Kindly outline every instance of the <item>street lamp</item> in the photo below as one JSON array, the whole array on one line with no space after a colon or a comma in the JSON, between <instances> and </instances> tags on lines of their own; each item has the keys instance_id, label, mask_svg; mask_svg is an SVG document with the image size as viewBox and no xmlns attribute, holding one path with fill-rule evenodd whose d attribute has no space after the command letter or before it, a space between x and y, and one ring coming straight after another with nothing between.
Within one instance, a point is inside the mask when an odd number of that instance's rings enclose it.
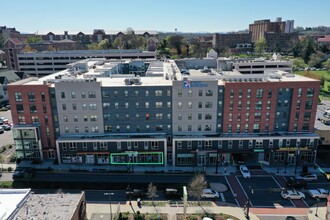
<instances>
[{"instance_id":1,"label":"street lamp","mask_svg":"<svg viewBox=\"0 0 330 220\"><path fill-rule=\"evenodd\" d=\"M317 202L317 206L315 216L318 217L317 211L318 212L319 203L320 199L318 198L316 198Z\"/></svg>"},{"instance_id":2,"label":"street lamp","mask_svg":"<svg viewBox=\"0 0 330 220\"><path fill-rule=\"evenodd\" d=\"M129 205L131 206L132 205L131 200L131 194L132 192L131 191L130 184L128 184L127 190L129 198Z\"/></svg>"},{"instance_id":3,"label":"street lamp","mask_svg":"<svg viewBox=\"0 0 330 220\"><path fill-rule=\"evenodd\" d=\"M245 205L246 209L246 219L249 219L249 215L250 203L250 199L248 193L247 195L247 201ZM252 194L254 194L254 190L250 187L252 186L249 186L249 192Z\"/></svg>"},{"instance_id":4,"label":"street lamp","mask_svg":"<svg viewBox=\"0 0 330 220\"><path fill-rule=\"evenodd\" d=\"M216 169L215 174L218 174L219 158L219 150L217 149L216 163Z\"/></svg>"},{"instance_id":5,"label":"street lamp","mask_svg":"<svg viewBox=\"0 0 330 220\"><path fill-rule=\"evenodd\" d=\"M109 196L109 201L110 215L110 220L112 220L112 213L111 200L111 196L115 194L113 193L104 193L105 196Z\"/></svg>"},{"instance_id":6,"label":"street lamp","mask_svg":"<svg viewBox=\"0 0 330 220\"><path fill-rule=\"evenodd\" d=\"M285 155L284 168L285 168L284 173L286 173L287 159L287 152Z\"/></svg>"},{"instance_id":7,"label":"street lamp","mask_svg":"<svg viewBox=\"0 0 330 220\"><path fill-rule=\"evenodd\" d=\"M294 172L296 175L297 171L298 162L300 155L300 149L298 149L297 152L296 156L296 160L295 163L296 161L295 166L295 170Z\"/></svg>"}]
</instances>

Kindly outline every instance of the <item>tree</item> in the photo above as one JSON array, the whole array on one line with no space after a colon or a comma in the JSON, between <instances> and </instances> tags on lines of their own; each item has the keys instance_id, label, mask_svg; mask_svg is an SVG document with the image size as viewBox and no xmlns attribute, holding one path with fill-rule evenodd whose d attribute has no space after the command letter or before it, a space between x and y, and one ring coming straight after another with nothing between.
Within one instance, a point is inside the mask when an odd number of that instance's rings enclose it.
<instances>
[{"instance_id":1,"label":"tree","mask_svg":"<svg viewBox=\"0 0 330 220\"><path fill-rule=\"evenodd\" d=\"M302 46L300 42L299 41L295 41L294 43L293 41L292 51L294 58L298 57L300 55L302 48Z\"/></svg>"},{"instance_id":2,"label":"tree","mask_svg":"<svg viewBox=\"0 0 330 220\"><path fill-rule=\"evenodd\" d=\"M47 51L55 51L56 50L53 45L49 45L47 48Z\"/></svg>"},{"instance_id":3,"label":"tree","mask_svg":"<svg viewBox=\"0 0 330 220\"><path fill-rule=\"evenodd\" d=\"M87 46L88 50L98 50L99 49L99 45L97 43L93 43L88 45Z\"/></svg>"},{"instance_id":4,"label":"tree","mask_svg":"<svg viewBox=\"0 0 330 220\"><path fill-rule=\"evenodd\" d=\"M302 40L301 45L302 43L302 48L301 52L302 58L303 58L305 63L308 63L311 55L316 52L315 51L316 46L314 41L312 37L308 36L307 36Z\"/></svg>"},{"instance_id":5,"label":"tree","mask_svg":"<svg viewBox=\"0 0 330 220\"><path fill-rule=\"evenodd\" d=\"M5 40L1 34L0 36L0 49L3 49L4 47Z\"/></svg>"},{"instance_id":6,"label":"tree","mask_svg":"<svg viewBox=\"0 0 330 220\"><path fill-rule=\"evenodd\" d=\"M330 71L330 58L328 58L324 65L325 68L329 71Z\"/></svg>"},{"instance_id":7,"label":"tree","mask_svg":"<svg viewBox=\"0 0 330 220\"><path fill-rule=\"evenodd\" d=\"M122 41L120 37L116 37L113 43L112 44L112 48L115 49L121 49L122 47Z\"/></svg>"},{"instance_id":8,"label":"tree","mask_svg":"<svg viewBox=\"0 0 330 220\"><path fill-rule=\"evenodd\" d=\"M42 40L40 36L34 36L36 35L32 36L29 36L25 41L26 44L29 44L41 42Z\"/></svg>"},{"instance_id":9,"label":"tree","mask_svg":"<svg viewBox=\"0 0 330 220\"><path fill-rule=\"evenodd\" d=\"M205 176L202 174L198 174L194 176L192 180L189 184L188 189L189 194L194 197L198 199L198 204L200 204L200 199L204 188L205 189L207 185L206 179L205 181Z\"/></svg>"},{"instance_id":10,"label":"tree","mask_svg":"<svg viewBox=\"0 0 330 220\"><path fill-rule=\"evenodd\" d=\"M295 58L293 61L293 70L305 69L304 68L308 66L305 64L303 59L301 58Z\"/></svg>"},{"instance_id":11,"label":"tree","mask_svg":"<svg viewBox=\"0 0 330 220\"><path fill-rule=\"evenodd\" d=\"M267 43L265 39L266 38L260 38L259 41L256 42L255 45L254 51L258 54L262 54L262 53L266 52L267 47Z\"/></svg>"},{"instance_id":12,"label":"tree","mask_svg":"<svg viewBox=\"0 0 330 220\"><path fill-rule=\"evenodd\" d=\"M5 162L5 158L4 158L3 154L0 154L0 160L1 166L1 170L3 170L3 163Z\"/></svg>"},{"instance_id":13,"label":"tree","mask_svg":"<svg viewBox=\"0 0 330 220\"><path fill-rule=\"evenodd\" d=\"M98 47L99 50L105 50L109 48L110 46L109 40L107 39L103 39L103 40L99 42Z\"/></svg>"},{"instance_id":14,"label":"tree","mask_svg":"<svg viewBox=\"0 0 330 220\"><path fill-rule=\"evenodd\" d=\"M153 183L150 183L148 186L148 188L147 197L152 199L153 204L154 203L154 199L158 197L157 192L157 186L153 185Z\"/></svg>"},{"instance_id":15,"label":"tree","mask_svg":"<svg viewBox=\"0 0 330 220\"><path fill-rule=\"evenodd\" d=\"M183 36L176 35L172 36L174 35L167 37L167 40L169 44L169 46L175 49L176 49L177 54L180 55L181 55L182 49L181 51L181 47L183 43Z\"/></svg>"},{"instance_id":16,"label":"tree","mask_svg":"<svg viewBox=\"0 0 330 220\"><path fill-rule=\"evenodd\" d=\"M24 52L36 52L37 50L32 48L31 46L27 45L25 45L23 49Z\"/></svg>"},{"instance_id":17,"label":"tree","mask_svg":"<svg viewBox=\"0 0 330 220\"><path fill-rule=\"evenodd\" d=\"M310 58L309 59L308 65L312 67L320 68L321 66L324 55L323 53L319 52L311 54Z\"/></svg>"}]
</instances>

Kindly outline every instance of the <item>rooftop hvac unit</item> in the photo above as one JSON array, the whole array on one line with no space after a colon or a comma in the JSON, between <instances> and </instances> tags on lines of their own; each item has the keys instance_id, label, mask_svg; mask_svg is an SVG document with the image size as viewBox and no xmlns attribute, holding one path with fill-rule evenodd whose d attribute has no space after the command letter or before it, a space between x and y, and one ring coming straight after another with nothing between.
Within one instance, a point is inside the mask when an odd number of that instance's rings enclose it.
<instances>
[{"instance_id":1,"label":"rooftop hvac unit","mask_svg":"<svg viewBox=\"0 0 330 220\"><path fill-rule=\"evenodd\" d=\"M133 79L134 84L137 85L141 84L141 82L140 77L137 77Z\"/></svg>"},{"instance_id":2,"label":"rooftop hvac unit","mask_svg":"<svg viewBox=\"0 0 330 220\"><path fill-rule=\"evenodd\" d=\"M125 84L126 85L130 85L130 80L131 79L127 78L124 80Z\"/></svg>"}]
</instances>

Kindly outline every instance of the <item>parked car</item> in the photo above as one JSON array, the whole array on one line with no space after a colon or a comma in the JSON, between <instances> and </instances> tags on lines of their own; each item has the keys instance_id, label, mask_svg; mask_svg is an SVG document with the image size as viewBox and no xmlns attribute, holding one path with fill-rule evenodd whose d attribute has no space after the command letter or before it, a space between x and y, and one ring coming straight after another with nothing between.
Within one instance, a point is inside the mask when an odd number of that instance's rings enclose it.
<instances>
[{"instance_id":1,"label":"parked car","mask_svg":"<svg viewBox=\"0 0 330 220\"><path fill-rule=\"evenodd\" d=\"M130 197L132 198L142 198L146 196L146 192L140 189L131 189L133 190L126 191L126 197L132 196Z\"/></svg>"},{"instance_id":2,"label":"parked car","mask_svg":"<svg viewBox=\"0 0 330 220\"><path fill-rule=\"evenodd\" d=\"M5 131L7 131L11 130L11 126L10 126L7 124L3 124L2 126Z\"/></svg>"},{"instance_id":3,"label":"parked car","mask_svg":"<svg viewBox=\"0 0 330 220\"><path fill-rule=\"evenodd\" d=\"M317 199L318 198L327 198L329 195L329 191L321 188L317 188L319 189L314 189L308 190L309 195L313 198Z\"/></svg>"},{"instance_id":4,"label":"parked car","mask_svg":"<svg viewBox=\"0 0 330 220\"><path fill-rule=\"evenodd\" d=\"M237 154L233 154L233 159L235 162L235 163L240 165L244 164L244 158L242 154L238 153Z\"/></svg>"},{"instance_id":5,"label":"parked car","mask_svg":"<svg viewBox=\"0 0 330 220\"><path fill-rule=\"evenodd\" d=\"M23 178L25 173L25 171L23 170L18 170L14 172L12 178L13 176L13 179L19 178Z\"/></svg>"},{"instance_id":6,"label":"parked car","mask_svg":"<svg viewBox=\"0 0 330 220\"><path fill-rule=\"evenodd\" d=\"M297 181L298 180L302 180L308 182L316 182L317 180L318 179L316 174L305 174L307 175L296 176Z\"/></svg>"},{"instance_id":7,"label":"parked car","mask_svg":"<svg viewBox=\"0 0 330 220\"><path fill-rule=\"evenodd\" d=\"M165 191L165 197L168 199L181 199L183 197L183 193L178 190L179 189L170 188L166 188Z\"/></svg>"},{"instance_id":8,"label":"parked car","mask_svg":"<svg viewBox=\"0 0 330 220\"><path fill-rule=\"evenodd\" d=\"M304 199L305 197L305 196L302 192L294 190L283 190L281 193L282 198L287 199Z\"/></svg>"},{"instance_id":9,"label":"parked car","mask_svg":"<svg viewBox=\"0 0 330 220\"><path fill-rule=\"evenodd\" d=\"M0 125L0 134L4 133L4 129L2 125Z\"/></svg>"},{"instance_id":10,"label":"parked car","mask_svg":"<svg viewBox=\"0 0 330 220\"><path fill-rule=\"evenodd\" d=\"M300 189L301 188L306 188L307 184L307 182L300 179L298 179L291 177L291 178L287 180L286 185L287 187L292 188Z\"/></svg>"},{"instance_id":11,"label":"parked car","mask_svg":"<svg viewBox=\"0 0 330 220\"><path fill-rule=\"evenodd\" d=\"M201 197L204 198L219 198L219 193L211 189L203 189L202 192Z\"/></svg>"},{"instance_id":12,"label":"parked car","mask_svg":"<svg viewBox=\"0 0 330 220\"><path fill-rule=\"evenodd\" d=\"M241 173L242 174L244 178L251 178L251 175L249 170L248 169L245 165L241 165L239 168Z\"/></svg>"}]
</instances>

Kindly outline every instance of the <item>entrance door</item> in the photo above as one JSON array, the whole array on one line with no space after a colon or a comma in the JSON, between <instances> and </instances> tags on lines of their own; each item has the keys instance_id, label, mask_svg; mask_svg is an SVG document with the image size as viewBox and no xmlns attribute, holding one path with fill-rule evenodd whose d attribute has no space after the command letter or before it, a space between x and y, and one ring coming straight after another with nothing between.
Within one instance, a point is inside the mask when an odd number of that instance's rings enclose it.
<instances>
[{"instance_id":1,"label":"entrance door","mask_svg":"<svg viewBox=\"0 0 330 220\"><path fill-rule=\"evenodd\" d=\"M206 159L205 155L198 155L198 165L206 165Z\"/></svg>"},{"instance_id":2,"label":"entrance door","mask_svg":"<svg viewBox=\"0 0 330 220\"><path fill-rule=\"evenodd\" d=\"M293 153L289 153L287 159L287 164L290 165L294 165L296 160L295 154Z\"/></svg>"}]
</instances>

